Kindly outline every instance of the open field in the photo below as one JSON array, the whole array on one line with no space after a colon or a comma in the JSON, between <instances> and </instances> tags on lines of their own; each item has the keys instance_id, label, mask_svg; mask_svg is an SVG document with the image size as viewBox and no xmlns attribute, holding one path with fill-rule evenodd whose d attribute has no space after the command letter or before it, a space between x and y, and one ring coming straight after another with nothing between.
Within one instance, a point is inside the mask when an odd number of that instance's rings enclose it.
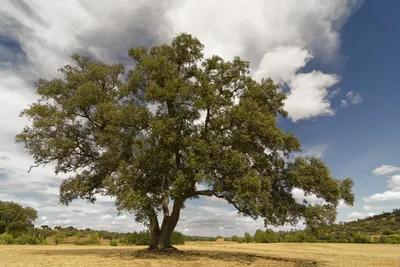
<instances>
[{"instance_id":1,"label":"open field","mask_svg":"<svg viewBox=\"0 0 400 267\"><path fill-rule=\"evenodd\" d=\"M64 245L54 246L20 246L16 245L0 246L0 267L31 267L82 266L89 267L116 266L120 267L131 266L145 267L172 266L266 266L293 266L297 267L314 266L358 266L362 267L373 266L400 266L400 245L372 244L327 244L287 243L265 244L248 244L226 243L220 244L204 243L189 243L185 245L177 246L181 252L162 254L151 253L143 250L143 247L80 246Z\"/></svg>"}]
</instances>

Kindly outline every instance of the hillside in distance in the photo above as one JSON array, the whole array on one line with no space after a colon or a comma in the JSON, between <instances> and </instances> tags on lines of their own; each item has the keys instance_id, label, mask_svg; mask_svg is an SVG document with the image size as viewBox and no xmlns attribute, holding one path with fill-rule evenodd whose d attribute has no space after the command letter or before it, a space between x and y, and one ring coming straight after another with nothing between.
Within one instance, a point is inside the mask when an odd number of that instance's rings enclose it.
<instances>
[{"instance_id":1,"label":"hillside in distance","mask_svg":"<svg viewBox=\"0 0 400 267\"><path fill-rule=\"evenodd\" d=\"M345 222L341 222L330 227L330 232L359 232L370 235L383 235L400 234L400 209L395 209L391 212L384 212L380 214L369 217L362 219L358 219L354 221Z\"/></svg>"}]
</instances>

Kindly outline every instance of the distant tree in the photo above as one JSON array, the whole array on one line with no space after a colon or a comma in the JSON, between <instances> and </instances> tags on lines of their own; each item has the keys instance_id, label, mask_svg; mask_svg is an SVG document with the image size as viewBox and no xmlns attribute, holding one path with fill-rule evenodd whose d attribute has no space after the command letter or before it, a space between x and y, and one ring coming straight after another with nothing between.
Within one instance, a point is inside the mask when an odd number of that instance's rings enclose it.
<instances>
[{"instance_id":1,"label":"distant tree","mask_svg":"<svg viewBox=\"0 0 400 267\"><path fill-rule=\"evenodd\" d=\"M52 229L47 225L41 225L41 228L45 230L47 230Z\"/></svg>"},{"instance_id":2,"label":"distant tree","mask_svg":"<svg viewBox=\"0 0 400 267\"><path fill-rule=\"evenodd\" d=\"M184 236L182 233L174 231L171 236L171 238L170 243L174 245L183 245L185 243Z\"/></svg>"},{"instance_id":3,"label":"distant tree","mask_svg":"<svg viewBox=\"0 0 400 267\"><path fill-rule=\"evenodd\" d=\"M253 238L247 231L244 235L244 241L245 243L249 243L253 242Z\"/></svg>"},{"instance_id":4,"label":"distant tree","mask_svg":"<svg viewBox=\"0 0 400 267\"><path fill-rule=\"evenodd\" d=\"M65 235L61 232L56 232L53 236L53 240L55 245L61 244L65 239Z\"/></svg>"},{"instance_id":5,"label":"distant tree","mask_svg":"<svg viewBox=\"0 0 400 267\"><path fill-rule=\"evenodd\" d=\"M239 237L237 235L234 235L231 237L231 241L236 242L238 241Z\"/></svg>"},{"instance_id":6,"label":"distant tree","mask_svg":"<svg viewBox=\"0 0 400 267\"><path fill-rule=\"evenodd\" d=\"M277 126L278 119L289 115L283 108L286 95L270 78L257 82L251 76L249 63L237 57L228 62L217 56L205 59L203 53L204 46L196 38L184 33L175 37L171 43L153 47L149 50L142 47L129 50L135 68L127 72L122 64L109 65L73 54L74 65L66 65L60 70L64 77L51 80L40 79L36 84L38 100L21 113L33 122L17 136L17 141L23 143L33 157L36 167L51 162L55 163L55 173L69 173L70 177L63 182L60 189L60 203L67 204L80 197L94 203L97 192L116 197L117 209L134 213L136 220L147 224L151 234L150 248L164 249L170 247L170 238L176 226L186 200L205 196L225 199L237 209L240 214L256 219L263 218L266 225L296 224L300 218L318 226L332 221L331 211L335 210L340 199L352 206L354 199L351 189L353 183L351 179L337 180L332 177L328 168L320 159L298 157L292 162L288 159L291 153L300 151L300 141L291 133L286 133ZM296 202L292 192L296 187L325 200L326 204L309 211L311 206ZM208 184L208 189L199 191L196 187L198 183ZM163 212L162 223L157 220L159 212Z\"/></svg>"},{"instance_id":7,"label":"distant tree","mask_svg":"<svg viewBox=\"0 0 400 267\"><path fill-rule=\"evenodd\" d=\"M27 232L34 227L34 222L37 217L37 211L30 207L23 207L17 203L11 202L6 202L0 201L0 234L1 234L7 231L13 235L19 235L23 233Z\"/></svg>"},{"instance_id":8,"label":"distant tree","mask_svg":"<svg viewBox=\"0 0 400 267\"><path fill-rule=\"evenodd\" d=\"M97 232L94 232L90 233L88 242L91 244L100 244L100 238L98 233Z\"/></svg>"},{"instance_id":9,"label":"distant tree","mask_svg":"<svg viewBox=\"0 0 400 267\"><path fill-rule=\"evenodd\" d=\"M265 236L267 244L268 243L276 243L277 241L277 236L275 232L271 229L267 229L265 232Z\"/></svg>"},{"instance_id":10,"label":"distant tree","mask_svg":"<svg viewBox=\"0 0 400 267\"><path fill-rule=\"evenodd\" d=\"M254 242L259 243L267 243L266 233L262 230L258 229L259 230L256 230L254 237Z\"/></svg>"}]
</instances>

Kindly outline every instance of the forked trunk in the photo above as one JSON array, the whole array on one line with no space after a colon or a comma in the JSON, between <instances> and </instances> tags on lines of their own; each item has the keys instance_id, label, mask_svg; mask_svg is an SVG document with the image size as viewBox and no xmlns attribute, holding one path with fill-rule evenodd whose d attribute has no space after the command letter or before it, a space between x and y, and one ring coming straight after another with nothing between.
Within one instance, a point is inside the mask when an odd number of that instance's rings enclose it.
<instances>
[{"instance_id":1,"label":"forked trunk","mask_svg":"<svg viewBox=\"0 0 400 267\"><path fill-rule=\"evenodd\" d=\"M175 201L173 211L171 215L164 212L164 217L161 228L160 230L157 219L150 220L150 225L151 237L149 249L154 249L163 250L171 247L171 242L170 244L172 234L176 226L179 219L180 210L182 207L183 203Z\"/></svg>"}]
</instances>

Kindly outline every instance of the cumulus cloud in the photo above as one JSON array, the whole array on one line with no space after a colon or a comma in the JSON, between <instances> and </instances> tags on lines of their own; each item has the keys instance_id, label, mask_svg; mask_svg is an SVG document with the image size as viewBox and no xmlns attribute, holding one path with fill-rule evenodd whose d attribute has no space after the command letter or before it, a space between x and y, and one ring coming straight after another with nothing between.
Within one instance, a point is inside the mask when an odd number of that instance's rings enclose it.
<instances>
[{"instance_id":1,"label":"cumulus cloud","mask_svg":"<svg viewBox=\"0 0 400 267\"><path fill-rule=\"evenodd\" d=\"M391 165L380 165L382 166L378 167L372 171L373 174L381 176L384 175L390 174L395 172L400 171L400 167L398 167Z\"/></svg>"},{"instance_id":2,"label":"cumulus cloud","mask_svg":"<svg viewBox=\"0 0 400 267\"><path fill-rule=\"evenodd\" d=\"M325 115L334 115L335 111L331 107L328 97L329 93L328 89L339 82L339 77L335 75L325 74L319 71L311 71L313 72L297 74L290 82L291 90L285 102L285 108L294 122L295 122L301 119L308 119Z\"/></svg>"},{"instance_id":3,"label":"cumulus cloud","mask_svg":"<svg viewBox=\"0 0 400 267\"><path fill-rule=\"evenodd\" d=\"M302 72L302 68L312 59L321 61L322 57L331 61L335 56L340 43L339 29L342 24L361 1L289 1L274 1L254 0L251 5L239 0L227 1L208 1L190 1L180 2L169 10L167 14L173 29L177 31L188 31L199 37L206 45L206 55L218 54L225 58L231 58L238 55L252 63L254 77L258 79L271 77L278 83L289 86L289 96L285 103L285 107L293 121L312 118L324 115L332 115L336 112L331 108L328 89L339 82L339 77L334 74L329 74L316 70L309 72ZM209 24L214 27L203 27Z\"/></svg>"},{"instance_id":4,"label":"cumulus cloud","mask_svg":"<svg viewBox=\"0 0 400 267\"><path fill-rule=\"evenodd\" d=\"M307 201L307 204L312 205L321 204L319 205L326 204L326 202L324 199L320 198L319 198L314 194L308 194L307 196L303 190L298 188L294 188L292 191L292 194L295 199L298 203L304 203L304 200ZM350 206L346 205L344 201L342 200L340 200L337 208L341 209L344 208L350 208Z\"/></svg>"},{"instance_id":5,"label":"cumulus cloud","mask_svg":"<svg viewBox=\"0 0 400 267\"><path fill-rule=\"evenodd\" d=\"M22 147L13 142L15 135L29 122L18 117L19 112L37 99L33 92L33 81L40 77L49 78L58 77L57 69L70 62L70 55L74 52L83 53L109 63L121 61L128 65L132 64L126 53L133 46L150 46L167 42L178 32L188 32L199 38L206 46L206 57L217 53L227 60L237 55L251 62L252 73L256 79L271 77L287 91L288 97L284 105L293 121L335 114L329 99L336 94L329 89L340 80L335 73L324 73L319 70L303 71L311 60L320 63L334 63L340 43L339 29L361 2L352 0L319 1L315 0L293 1L254 0L250 4L241 0L201 1L163 0L140 1L118 0L110 2L89 0L56 2L3 0L0 8L0 123L0 198L32 206L39 210L39 214L47 219L46 223L50 225L56 222L65 223L78 227L100 228L122 231L141 229L142 225L134 225L123 215L116 218L110 226L108 215L117 213L113 207L114 198L98 195L98 203L92 205L79 200L66 207L60 205L57 198L59 183L68 176L52 174L52 164L42 168L37 168L29 173L25 172L32 163L32 158L26 155ZM259 227L260 223L240 218L235 214L229 213L228 220L218 217L227 224L219 225L229 233L228 222L236 221L238 229L244 226ZM210 199L214 203L224 203L219 199ZM61 214L67 214L70 218L57 218ZM201 229L212 229L212 223ZM201 210L205 215L214 211Z\"/></svg>"},{"instance_id":6,"label":"cumulus cloud","mask_svg":"<svg viewBox=\"0 0 400 267\"><path fill-rule=\"evenodd\" d=\"M362 103L363 100L361 95L360 93L356 93L352 91L351 91L346 94L346 98L342 100L341 101L341 106L344 107L350 104L358 104Z\"/></svg>"},{"instance_id":7,"label":"cumulus cloud","mask_svg":"<svg viewBox=\"0 0 400 267\"><path fill-rule=\"evenodd\" d=\"M258 68L254 74L254 78L259 81L263 78L270 77L275 82L279 84L287 83L293 79L299 69L305 66L308 61L313 57L310 52L303 48L295 46L278 46L265 54Z\"/></svg>"},{"instance_id":8,"label":"cumulus cloud","mask_svg":"<svg viewBox=\"0 0 400 267\"><path fill-rule=\"evenodd\" d=\"M389 201L393 201L400 200L400 175L392 175L388 181L388 184L389 190L386 191L382 193L377 193L363 199L366 202L376 202ZM378 170L377 173L389 173L393 172L393 166L387 165L383 165L379 168L374 170ZM382 166L386 166L384 167L382 169Z\"/></svg>"},{"instance_id":9,"label":"cumulus cloud","mask_svg":"<svg viewBox=\"0 0 400 267\"><path fill-rule=\"evenodd\" d=\"M389 190L382 193L377 193L363 199L366 202L374 202L391 201L396 201L400 200L400 191L397 191Z\"/></svg>"}]
</instances>

